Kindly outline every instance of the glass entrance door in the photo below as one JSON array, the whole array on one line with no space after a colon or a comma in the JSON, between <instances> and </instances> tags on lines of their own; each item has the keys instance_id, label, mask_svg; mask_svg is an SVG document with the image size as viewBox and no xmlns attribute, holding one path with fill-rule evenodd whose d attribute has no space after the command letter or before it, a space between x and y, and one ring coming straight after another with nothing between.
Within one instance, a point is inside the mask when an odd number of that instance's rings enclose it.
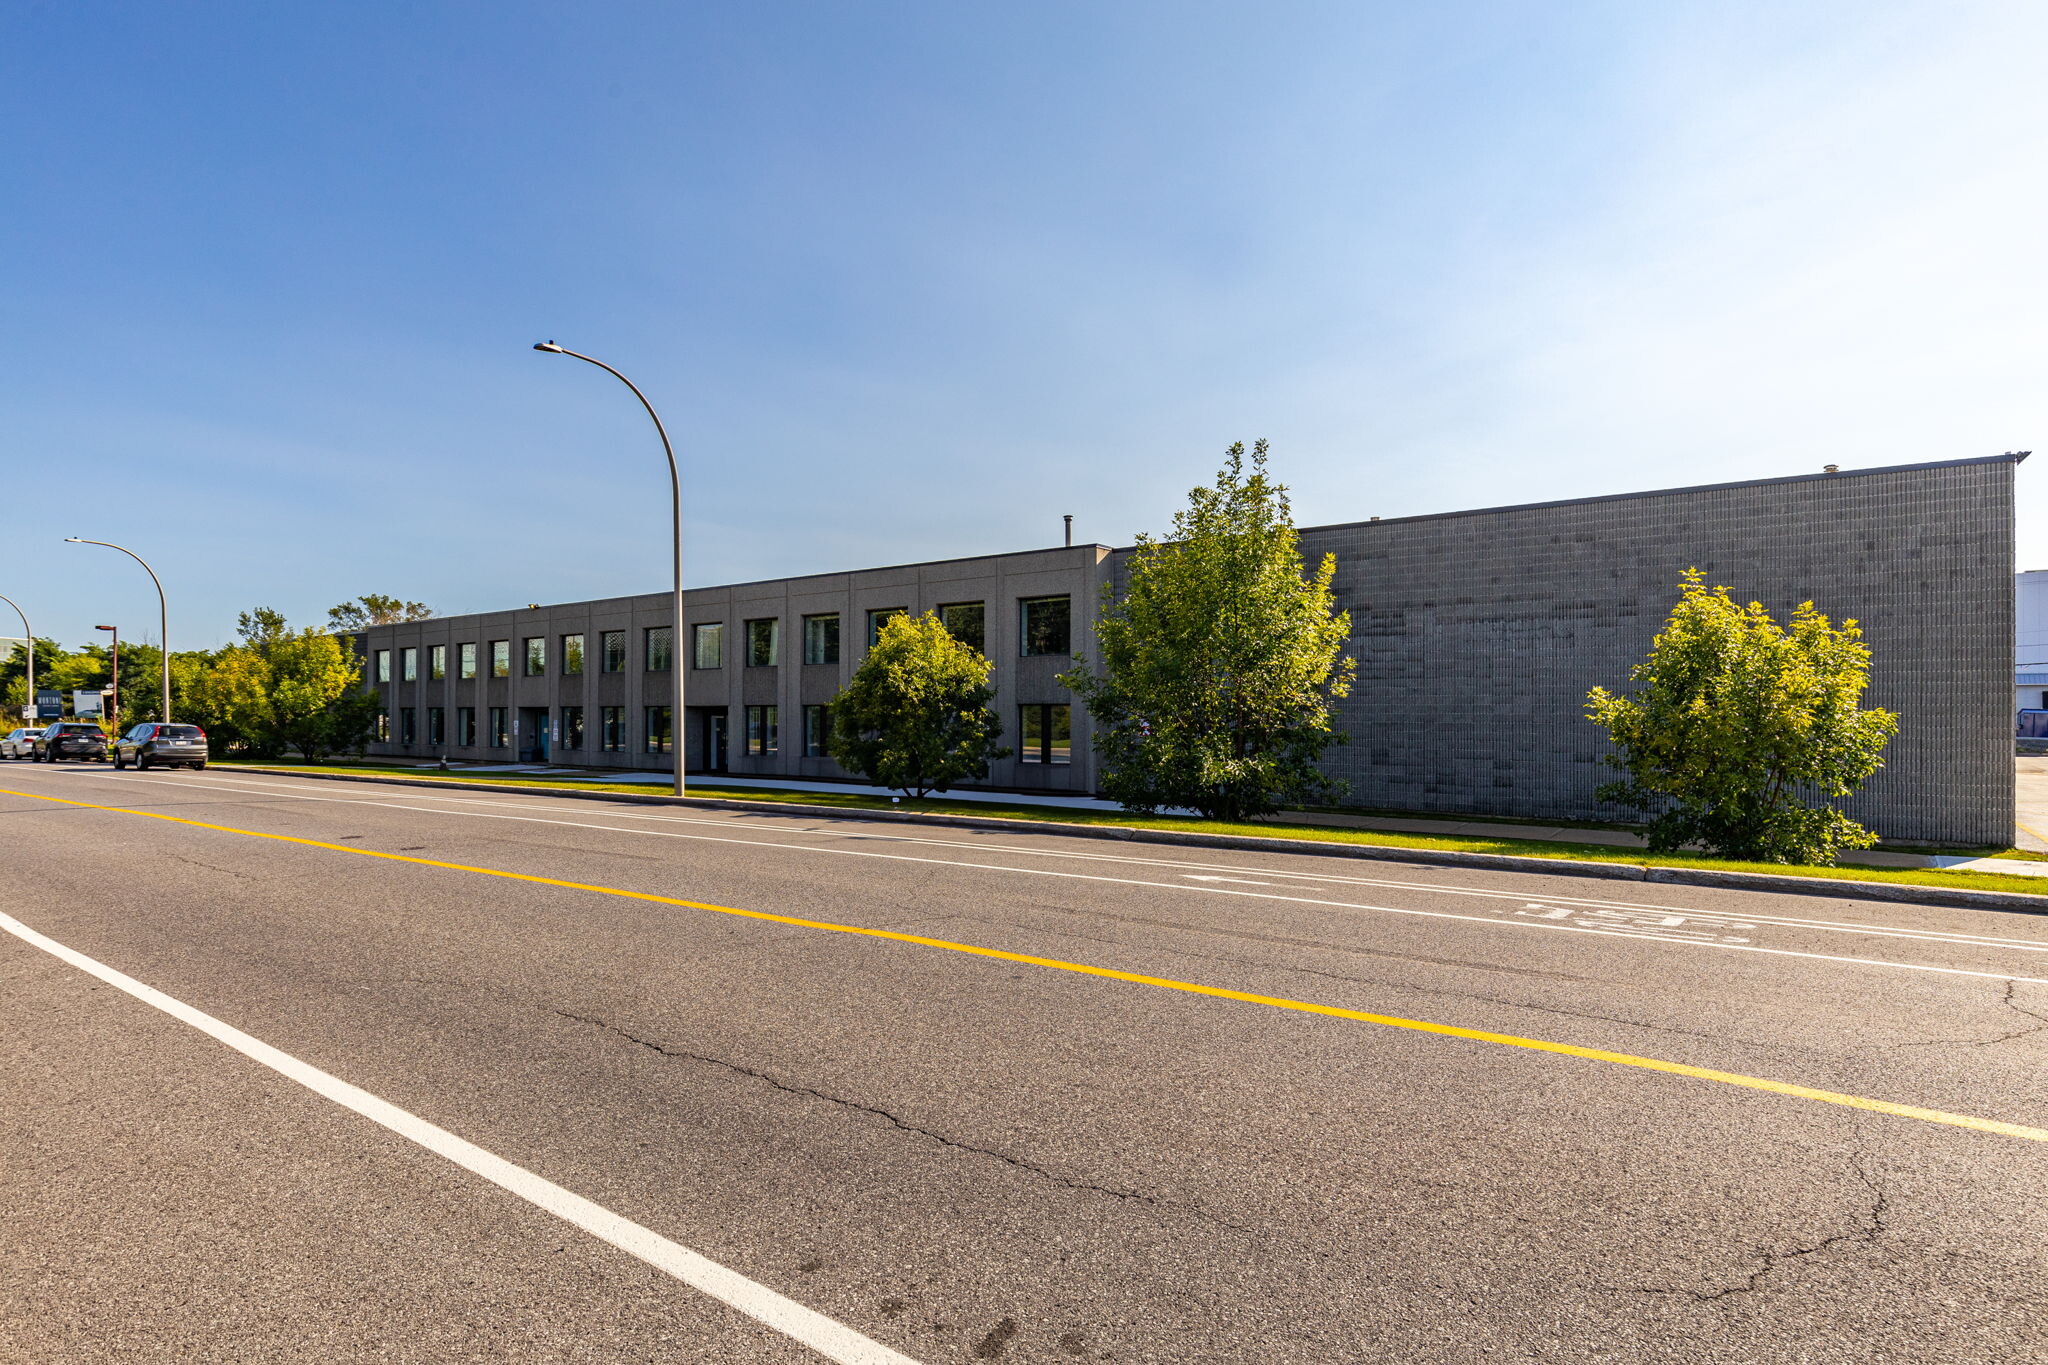
<instances>
[{"instance_id":1,"label":"glass entrance door","mask_svg":"<svg viewBox=\"0 0 2048 1365\"><path fill-rule=\"evenodd\" d=\"M727 772L727 718L724 710L710 711L704 716L703 751L706 772Z\"/></svg>"}]
</instances>

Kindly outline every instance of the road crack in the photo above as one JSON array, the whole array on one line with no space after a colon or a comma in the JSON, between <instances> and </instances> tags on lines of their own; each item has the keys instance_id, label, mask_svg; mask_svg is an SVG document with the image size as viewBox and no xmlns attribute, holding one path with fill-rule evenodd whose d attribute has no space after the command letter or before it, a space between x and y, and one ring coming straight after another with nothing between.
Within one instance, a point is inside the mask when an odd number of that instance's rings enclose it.
<instances>
[{"instance_id":1,"label":"road crack","mask_svg":"<svg viewBox=\"0 0 2048 1365\"><path fill-rule=\"evenodd\" d=\"M2048 1030L2048 1015L2026 1007L2018 1002L2017 995L2018 980L2009 979L2004 984L2004 990L2000 1002L2002 1006L2034 1021L2029 1026L1986 1039L1945 1039L1919 1040L1891 1045L1891 1050L1933 1046L1988 1047L2026 1037Z\"/></svg>"},{"instance_id":2,"label":"road crack","mask_svg":"<svg viewBox=\"0 0 2048 1365\"><path fill-rule=\"evenodd\" d=\"M1870 1207L1857 1228L1784 1250L1759 1249L1760 1264L1740 1282L1711 1290L1649 1286L1639 1286L1620 1291L1649 1295L1688 1297L1702 1303L1713 1303L1756 1292L1777 1271L1844 1246L1869 1245L1889 1230L1890 1201L1886 1190L1868 1171L1860 1155L1852 1158L1852 1170L1870 1194Z\"/></svg>"},{"instance_id":3,"label":"road crack","mask_svg":"<svg viewBox=\"0 0 2048 1365\"><path fill-rule=\"evenodd\" d=\"M964 1141L911 1122L891 1110L789 1081L754 1067L643 1037L602 1019L555 1008L552 1012L576 1023L592 1026L669 1059L695 1062L754 1079L782 1092L817 1100L879 1119L901 1131L928 1139L951 1149L988 1158L1077 1192L1097 1194L1159 1210L1183 1213L1252 1237L1257 1231L1191 1205L1178 1204L1140 1191L1120 1188L1070 1177L1009 1153Z\"/></svg>"}]
</instances>

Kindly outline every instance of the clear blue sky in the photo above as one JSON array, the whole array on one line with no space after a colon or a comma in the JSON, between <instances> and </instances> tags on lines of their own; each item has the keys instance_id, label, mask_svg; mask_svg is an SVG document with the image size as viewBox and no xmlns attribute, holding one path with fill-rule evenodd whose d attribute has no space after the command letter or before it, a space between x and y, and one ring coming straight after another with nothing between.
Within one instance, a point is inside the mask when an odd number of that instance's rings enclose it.
<instances>
[{"instance_id":1,"label":"clear blue sky","mask_svg":"<svg viewBox=\"0 0 2048 1365\"><path fill-rule=\"evenodd\" d=\"M215 645L258 603L305 623L364 590L426 600L445 613L661 589L667 554L660 451L628 393L595 369L527 349L545 336L605 357L640 380L669 419L688 466L688 576L698 584L1053 544L1066 511L1083 539L1120 543L1161 526L1230 440L1270 436L1304 524L2043 446L2046 5L1924 4L1071 4L7 3L0 5L0 298L7 324L0 411L9 492L0 586L68 644L108 619L153 635L155 600L138 568L111 551L61 544L68 533L127 542L155 561L173 590L173 645ZM2022 567L2048 566L2048 450L2022 472Z\"/></svg>"}]
</instances>

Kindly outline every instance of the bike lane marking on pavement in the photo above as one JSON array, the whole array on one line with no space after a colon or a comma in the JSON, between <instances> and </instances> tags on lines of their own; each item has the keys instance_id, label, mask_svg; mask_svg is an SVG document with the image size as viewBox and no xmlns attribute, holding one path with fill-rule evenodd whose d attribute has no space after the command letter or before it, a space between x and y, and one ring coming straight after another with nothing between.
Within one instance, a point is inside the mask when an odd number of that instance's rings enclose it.
<instances>
[{"instance_id":1,"label":"bike lane marking on pavement","mask_svg":"<svg viewBox=\"0 0 2048 1365\"><path fill-rule=\"evenodd\" d=\"M907 933L717 905L650 893L324 842L310 838L241 829L187 818L2 789L0 793L82 808L167 822L212 831L394 862L691 909L752 920L903 943L1188 994L1369 1023L1398 1030L1468 1040L1663 1073L1997 1135L2048 1143L2048 1129L1865 1097L1654 1058L1226 988ZM1 914L0 925L24 937L35 932ZM44 939L38 946L62 947ZM892 1352L882 1359L903 1359Z\"/></svg>"},{"instance_id":2,"label":"bike lane marking on pavement","mask_svg":"<svg viewBox=\"0 0 2048 1365\"><path fill-rule=\"evenodd\" d=\"M443 1158L842 1365L919 1365L915 1360L694 1251L479 1146L55 940L0 911L0 929L210 1037L268 1069Z\"/></svg>"},{"instance_id":3,"label":"bike lane marking on pavement","mask_svg":"<svg viewBox=\"0 0 2048 1365\"><path fill-rule=\"evenodd\" d=\"M1708 934L1642 923L1621 912L1524 915L1505 906L1482 915L1341 901L1207 884L1194 886L1035 867L1024 867L747 838L631 828L586 821L481 811L451 811L399 802L231 788L315 803L374 807L455 818L490 819L803 853L853 857L1264 900L1288 904L1521 928L1543 929L1680 946L1725 950L1859 966L2048 986L2048 977L1820 953L1755 945L1734 934ZM150 812L24 793L10 793L65 804L144 815ZM1930 940L1947 946L1998 949L2000 944ZM1661 909L1653 912L1664 917L1695 913ZM1203 926L1190 924L1183 931L1205 933ZM128 779L123 780L177 782L173 779ZM1729 918L1698 913L1699 919Z\"/></svg>"},{"instance_id":4,"label":"bike lane marking on pavement","mask_svg":"<svg viewBox=\"0 0 2048 1365\"><path fill-rule=\"evenodd\" d=\"M1252 867L1067 849L1032 848L898 833L808 829L788 834L847 840L898 843L1028 857L1195 870L1180 874L1201 881L1197 873L1233 873L1300 881L1405 890L1452 897L1524 901L1532 899L1527 891L1416 882L1286 868ZM2048 953L2048 941L2007 938L1957 931L1790 916L1779 913L1721 912L1581 896L1546 895L1539 898L1551 906L1581 906L1660 915L1684 915L1694 919L1733 918L1753 924L1820 932L1912 939L1939 944ZM449 815L480 815L472 811L445 811L372 799L316 796L274 785L241 785L210 777L204 785L307 801L379 806ZM407 799L525 811L555 810L553 805L517 804L519 798L446 795L416 788ZM611 809L602 813L608 819L732 828L735 820ZM118 780L189 785L189 779L124 777ZM577 823L582 827L610 829L620 833L644 832L623 827ZM805 848L801 845L760 842L763 847ZM1304 840L1303 853L1314 857L1315 844ZM858 822L862 813L850 811L840 818ZM111 773L92 771L80 775L111 778ZM1057 829L1043 832L1052 839L1065 833ZM1541 876L1540 869L1514 875ZM1853 891L1844 890L1844 899L1854 899ZM761 815L781 815L769 807Z\"/></svg>"}]
</instances>

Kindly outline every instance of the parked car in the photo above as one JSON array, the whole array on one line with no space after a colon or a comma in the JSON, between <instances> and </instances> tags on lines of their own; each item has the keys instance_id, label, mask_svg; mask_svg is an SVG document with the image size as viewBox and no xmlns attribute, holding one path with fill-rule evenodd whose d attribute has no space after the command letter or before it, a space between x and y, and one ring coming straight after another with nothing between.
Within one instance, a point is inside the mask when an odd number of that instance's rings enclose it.
<instances>
[{"instance_id":1,"label":"parked car","mask_svg":"<svg viewBox=\"0 0 2048 1365\"><path fill-rule=\"evenodd\" d=\"M0 757L12 760L33 759L33 740L42 733L41 728L17 728L0 739Z\"/></svg>"},{"instance_id":2,"label":"parked car","mask_svg":"<svg viewBox=\"0 0 2048 1365\"><path fill-rule=\"evenodd\" d=\"M33 760L39 762L53 763L66 758L104 760L108 757L107 735L97 724L73 721L52 723L33 740Z\"/></svg>"},{"instance_id":3,"label":"parked car","mask_svg":"<svg viewBox=\"0 0 2048 1365\"><path fill-rule=\"evenodd\" d=\"M114 768L123 770L131 761L138 770L146 770L154 766L184 766L197 770L205 768L209 755L207 737L202 729L194 725L167 723L143 723L135 726L113 745L112 756Z\"/></svg>"}]
</instances>

